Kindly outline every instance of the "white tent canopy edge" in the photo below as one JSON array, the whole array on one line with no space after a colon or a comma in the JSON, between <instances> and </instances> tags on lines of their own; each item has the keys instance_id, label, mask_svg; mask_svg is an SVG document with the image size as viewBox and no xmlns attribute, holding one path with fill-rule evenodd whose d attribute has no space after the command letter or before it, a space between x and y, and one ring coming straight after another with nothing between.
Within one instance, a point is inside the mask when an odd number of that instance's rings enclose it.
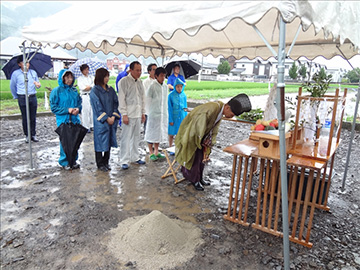
<instances>
[{"instance_id":1,"label":"white tent canopy edge","mask_svg":"<svg viewBox=\"0 0 360 270\"><path fill-rule=\"evenodd\" d=\"M278 14L287 24L286 46L290 46L300 23L302 28L290 58L297 59L302 56L312 59L321 55L328 59L340 53L335 46L340 46L348 59L359 53L360 35L360 30L353 26L360 21L360 5L354 1L330 1L212 1L208 2L194 1L182 3L172 2L168 4L159 1L137 2L136 9L132 3L127 1L109 3L105 0L103 6L95 2L90 2L87 11L79 13L77 4L50 17L38 19L32 25L23 28L23 38L38 43L54 47L59 46L68 49L78 48L82 51L88 49L95 53L102 50L105 54L111 53L140 56L170 56L196 52L205 55L222 56L227 57L231 55L239 59L244 56L251 58L258 56L264 59L269 58L269 51L261 38L254 31L251 25L255 25L277 52L278 36ZM309 44L320 45L308 50ZM72 15L71 21L62 19ZM353 25L349 29L338 26ZM119 16L120 9L124 10L124 15ZM107 16L98 16L103 13ZM92 18L90 23L88 18Z\"/></svg>"}]
</instances>

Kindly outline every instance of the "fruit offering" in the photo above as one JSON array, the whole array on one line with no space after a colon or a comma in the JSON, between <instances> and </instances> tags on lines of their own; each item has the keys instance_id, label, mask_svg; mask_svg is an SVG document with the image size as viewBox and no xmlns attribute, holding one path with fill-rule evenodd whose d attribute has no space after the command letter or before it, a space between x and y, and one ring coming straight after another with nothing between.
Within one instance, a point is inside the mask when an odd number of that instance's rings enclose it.
<instances>
[{"instance_id":1,"label":"fruit offering","mask_svg":"<svg viewBox=\"0 0 360 270\"><path fill-rule=\"evenodd\" d=\"M264 130L274 130L278 129L278 120L276 119L265 121L261 119L258 119L255 125L251 126L251 130L261 131Z\"/></svg>"}]
</instances>

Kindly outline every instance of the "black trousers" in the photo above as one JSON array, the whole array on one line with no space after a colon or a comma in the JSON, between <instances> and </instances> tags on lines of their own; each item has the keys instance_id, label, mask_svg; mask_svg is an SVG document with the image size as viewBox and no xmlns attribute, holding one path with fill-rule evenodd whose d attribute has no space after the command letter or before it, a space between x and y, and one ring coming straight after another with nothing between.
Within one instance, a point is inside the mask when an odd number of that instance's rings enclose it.
<instances>
[{"instance_id":1,"label":"black trousers","mask_svg":"<svg viewBox=\"0 0 360 270\"><path fill-rule=\"evenodd\" d=\"M102 166L107 165L109 164L110 152L111 151L106 151L108 152L95 152L96 163L98 168L100 168Z\"/></svg>"},{"instance_id":2,"label":"black trousers","mask_svg":"<svg viewBox=\"0 0 360 270\"><path fill-rule=\"evenodd\" d=\"M190 170L189 170L183 166L181 168L182 173L185 179L186 179L193 183L200 182L198 181L202 180L203 175L203 171L205 167L205 164L201 161L203 161L203 149L197 149L195 153L195 156L193 164Z\"/></svg>"},{"instance_id":3,"label":"black trousers","mask_svg":"<svg viewBox=\"0 0 360 270\"><path fill-rule=\"evenodd\" d=\"M35 136L36 134L36 121L37 103L37 99L36 95L30 95L29 98L29 103L30 121L31 137ZM22 117L22 121L23 131L26 137L27 136L28 136L27 124L26 105L26 99L25 95L19 95L18 98L18 103L21 113Z\"/></svg>"},{"instance_id":4,"label":"black trousers","mask_svg":"<svg viewBox=\"0 0 360 270\"><path fill-rule=\"evenodd\" d=\"M146 115L145 114L144 128L144 135L145 137L146 130L147 120L148 116Z\"/></svg>"}]
</instances>

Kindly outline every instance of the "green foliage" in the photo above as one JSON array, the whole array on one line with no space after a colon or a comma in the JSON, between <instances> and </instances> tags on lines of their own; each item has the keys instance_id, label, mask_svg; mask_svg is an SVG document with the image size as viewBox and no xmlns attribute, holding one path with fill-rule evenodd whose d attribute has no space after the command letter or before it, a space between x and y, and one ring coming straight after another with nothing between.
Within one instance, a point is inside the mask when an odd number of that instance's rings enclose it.
<instances>
[{"instance_id":1,"label":"green foliage","mask_svg":"<svg viewBox=\"0 0 360 270\"><path fill-rule=\"evenodd\" d=\"M290 69L289 70L289 76L294 80L297 78L298 74L298 68L295 63L294 61Z\"/></svg>"},{"instance_id":2,"label":"green foliage","mask_svg":"<svg viewBox=\"0 0 360 270\"><path fill-rule=\"evenodd\" d=\"M255 123L258 119L263 119L264 115L263 116L264 111L259 108L255 109L254 109L248 112L247 112L235 117L239 120L243 120L253 122Z\"/></svg>"},{"instance_id":3,"label":"green foliage","mask_svg":"<svg viewBox=\"0 0 360 270\"><path fill-rule=\"evenodd\" d=\"M0 100L2 100L13 99L10 88L10 80L0 80ZM44 98L44 92L47 91L47 87L51 89L52 89L58 86L58 84L57 80L40 80L41 86L38 90L37 88L37 97L40 98Z\"/></svg>"},{"instance_id":4,"label":"green foliage","mask_svg":"<svg viewBox=\"0 0 360 270\"><path fill-rule=\"evenodd\" d=\"M302 85L302 86L310 93L312 97L320 97L324 96L328 89L330 85L330 81L332 80L332 75L327 75L323 67L319 72L315 73L312 78L314 82L315 83L307 82Z\"/></svg>"},{"instance_id":5,"label":"green foliage","mask_svg":"<svg viewBox=\"0 0 360 270\"><path fill-rule=\"evenodd\" d=\"M219 64L217 70L218 68L218 73L221 74L229 74L229 73L231 69L231 67L228 61L224 61Z\"/></svg>"},{"instance_id":6,"label":"green foliage","mask_svg":"<svg viewBox=\"0 0 360 270\"><path fill-rule=\"evenodd\" d=\"M307 70L305 65L301 65L298 71L299 75L301 76L303 80L305 79L307 74Z\"/></svg>"},{"instance_id":7,"label":"green foliage","mask_svg":"<svg viewBox=\"0 0 360 270\"><path fill-rule=\"evenodd\" d=\"M346 74L346 76L350 81L351 83L355 83L359 82L360 78L360 68L355 68L354 70L350 71Z\"/></svg>"}]
</instances>

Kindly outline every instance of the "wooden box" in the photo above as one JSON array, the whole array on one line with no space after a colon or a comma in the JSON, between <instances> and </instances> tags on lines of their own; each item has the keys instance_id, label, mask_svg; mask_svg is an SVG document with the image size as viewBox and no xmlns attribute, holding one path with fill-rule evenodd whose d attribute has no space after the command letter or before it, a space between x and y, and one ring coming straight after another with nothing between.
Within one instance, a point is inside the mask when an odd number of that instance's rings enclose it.
<instances>
[{"instance_id":1,"label":"wooden box","mask_svg":"<svg viewBox=\"0 0 360 270\"><path fill-rule=\"evenodd\" d=\"M258 141L258 150L259 156L278 159L280 158L280 150L279 135L278 130L273 130L275 131L253 131L250 136L250 139L253 140ZM288 132L285 134L286 144L286 148L289 149L290 145L290 140L291 134L292 133Z\"/></svg>"}]
</instances>

